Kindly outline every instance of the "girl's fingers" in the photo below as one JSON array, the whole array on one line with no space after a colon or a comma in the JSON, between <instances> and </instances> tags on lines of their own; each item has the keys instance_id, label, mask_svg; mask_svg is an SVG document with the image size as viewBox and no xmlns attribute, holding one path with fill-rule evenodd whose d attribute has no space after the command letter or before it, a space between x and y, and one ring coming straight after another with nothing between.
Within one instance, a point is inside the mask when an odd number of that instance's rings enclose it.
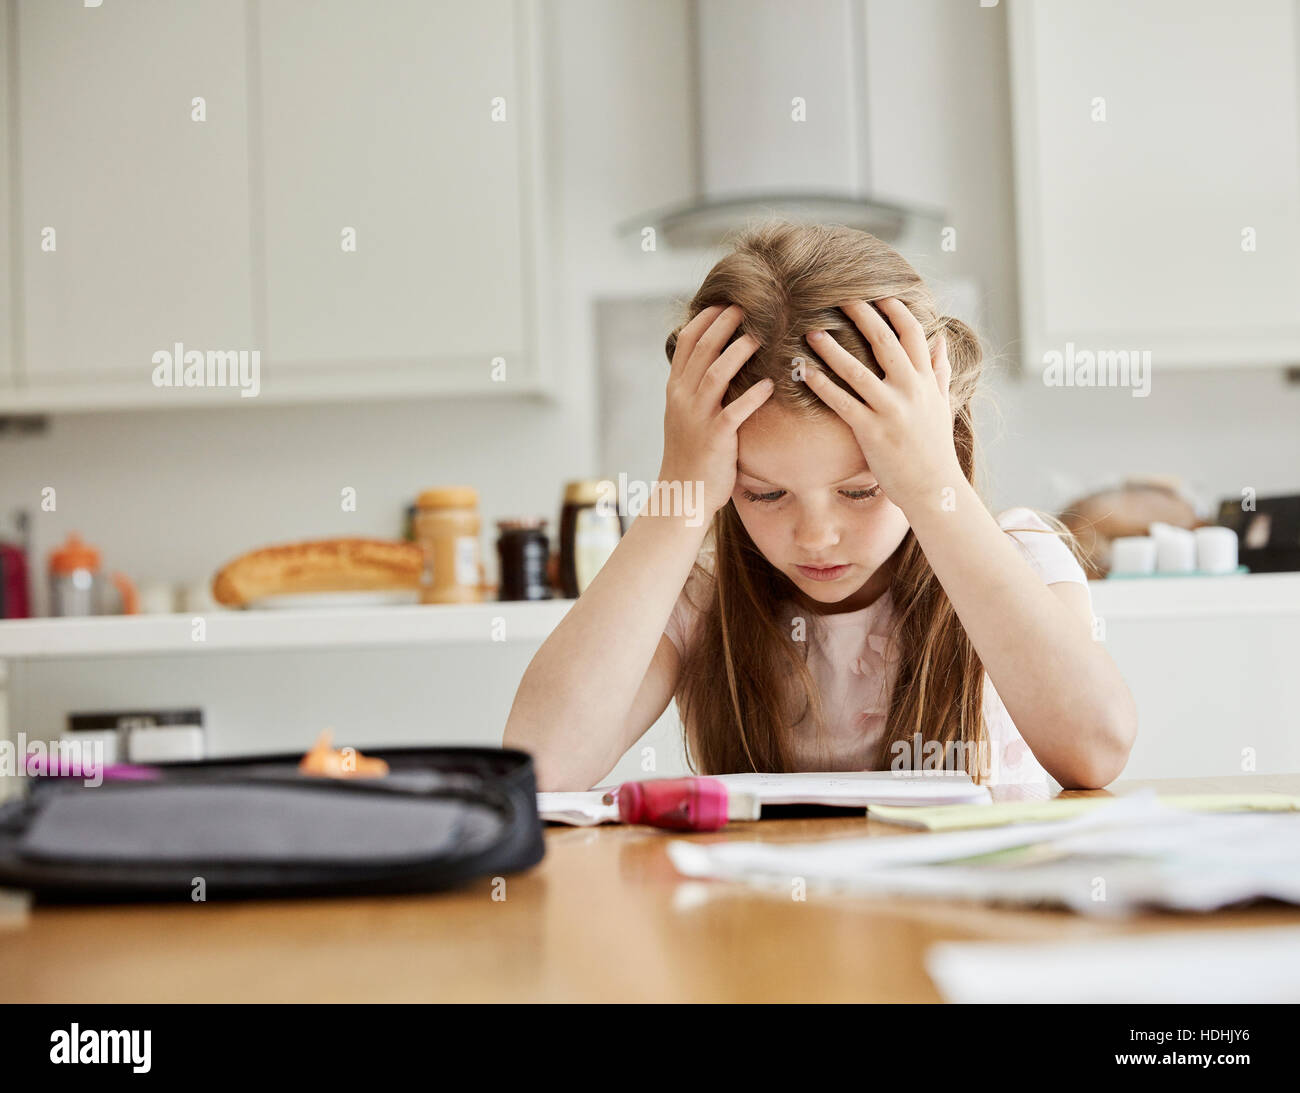
<instances>
[{"instance_id":1,"label":"girl's fingers","mask_svg":"<svg viewBox=\"0 0 1300 1093\"><path fill-rule=\"evenodd\" d=\"M705 373L716 360L743 320L743 310L737 305L730 305L718 314L700 336L683 372L682 381L685 390L693 393L698 389Z\"/></svg>"},{"instance_id":2,"label":"girl's fingers","mask_svg":"<svg viewBox=\"0 0 1300 1093\"><path fill-rule=\"evenodd\" d=\"M929 349L921 323L901 300L893 297L888 297L877 301L877 306L890 322L899 342L916 370L923 375L933 374Z\"/></svg>"},{"instance_id":3,"label":"girl's fingers","mask_svg":"<svg viewBox=\"0 0 1300 1093\"><path fill-rule=\"evenodd\" d=\"M681 375L697 345L700 337L713 321L724 309L722 305L715 305L702 310L688 322L679 334L671 363L670 378Z\"/></svg>"},{"instance_id":4,"label":"girl's fingers","mask_svg":"<svg viewBox=\"0 0 1300 1093\"><path fill-rule=\"evenodd\" d=\"M899 384L907 383L916 374L916 370L888 322L868 301L859 299L845 302L839 306L853 321L872 347L875 356L885 372L887 379Z\"/></svg>"},{"instance_id":5,"label":"girl's fingers","mask_svg":"<svg viewBox=\"0 0 1300 1093\"><path fill-rule=\"evenodd\" d=\"M853 429L855 436L861 437L870 423L870 411L820 371L815 369L808 369L805 374L805 381L813 391ZM872 377L879 382L878 377Z\"/></svg>"},{"instance_id":6,"label":"girl's fingers","mask_svg":"<svg viewBox=\"0 0 1300 1093\"><path fill-rule=\"evenodd\" d=\"M755 411L766 401L774 389L774 382L770 379L763 379L751 386L745 393L734 400L719 413L717 420L723 423L729 431L735 431Z\"/></svg>"},{"instance_id":7,"label":"girl's fingers","mask_svg":"<svg viewBox=\"0 0 1300 1093\"><path fill-rule=\"evenodd\" d=\"M710 407L716 409L727 386L738 371L752 355L758 347L758 340L751 335L745 334L730 345L706 371L697 391L697 397Z\"/></svg>"},{"instance_id":8,"label":"girl's fingers","mask_svg":"<svg viewBox=\"0 0 1300 1093\"><path fill-rule=\"evenodd\" d=\"M819 357L825 362L874 408L880 408L889 398L885 383L869 368L837 343L831 335L824 331L813 331L806 337ZM806 369L805 378L816 373L814 369ZM828 386L840 390L836 385L828 382Z\"/></svg>"}]
</instances>

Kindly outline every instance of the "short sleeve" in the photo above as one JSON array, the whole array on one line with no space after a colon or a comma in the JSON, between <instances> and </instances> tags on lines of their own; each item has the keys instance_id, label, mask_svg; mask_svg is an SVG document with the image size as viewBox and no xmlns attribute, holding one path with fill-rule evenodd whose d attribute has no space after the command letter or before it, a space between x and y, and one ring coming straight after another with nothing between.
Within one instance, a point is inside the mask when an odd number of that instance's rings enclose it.
<instances>
[{"instance_id":1,"label":"short sleeve","mask_svg":"<svg viewBox=\"0 0 1300 1093\"><path fill-rule=\"evenodd\" d=\"M1066 582L1082 583L1087 587L1087 576L1072 552L1056 531L1030 508L1018 507L1003 512L998 518L998 523L1021 548L1022 553L1047 584Z\"/></svg>"},{"instance_id":2,"label":"short sleeve","mask_svg":"<svg viewBox=\"0 0 1300 1093\"><path fill-rule=\"evenodd\" d=\"M702 614L702 608L706 604L712 579L713 563L713 547L705 547L701 551L687 579L674 607L664 631L681 657L693 639Z\"/></svg>"}]
</instances>

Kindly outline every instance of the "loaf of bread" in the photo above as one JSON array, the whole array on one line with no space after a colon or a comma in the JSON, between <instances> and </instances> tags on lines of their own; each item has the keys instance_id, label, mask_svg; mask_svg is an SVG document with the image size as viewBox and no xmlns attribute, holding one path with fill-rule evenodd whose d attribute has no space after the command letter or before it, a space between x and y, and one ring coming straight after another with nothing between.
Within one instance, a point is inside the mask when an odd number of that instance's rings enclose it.
<instances>
[{"instance_id":1,"label":"loaf of bread","mask_svg":"<svg viewBox=\"0 0 1300 1093\"><path fill-rule=\"evenodd\" d=\"M271 546L247 553L225 565L213 578L212 593L217 602L234 608L268 596L328 592L378 591L419 589L423 570L423 551L418 544L401 541L354 538L336 538Z\"/></svg>"}]
</instances>

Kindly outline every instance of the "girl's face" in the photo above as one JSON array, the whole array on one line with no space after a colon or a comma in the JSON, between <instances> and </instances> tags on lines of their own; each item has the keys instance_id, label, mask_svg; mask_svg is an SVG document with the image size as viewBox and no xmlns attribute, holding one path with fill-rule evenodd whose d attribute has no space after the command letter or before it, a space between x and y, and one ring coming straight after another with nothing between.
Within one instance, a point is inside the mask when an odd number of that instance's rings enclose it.
<instances>
[{"instance_id":1,"label":"girl's face","mask_svg":"<svg viewBox=\"0 0 1300 1093\"><path fill-rule=\"evenodd\" d=\"M849 426L832 411L811 419L769 401L752 414L738 429L738 461L736 486L731 497L745 529L769 563L788 576L808 599L839 612L871 604L887 588L889 571L881 568L898 548L910 527L902 511L883 495Z\"/></svg>"}]
</instances>

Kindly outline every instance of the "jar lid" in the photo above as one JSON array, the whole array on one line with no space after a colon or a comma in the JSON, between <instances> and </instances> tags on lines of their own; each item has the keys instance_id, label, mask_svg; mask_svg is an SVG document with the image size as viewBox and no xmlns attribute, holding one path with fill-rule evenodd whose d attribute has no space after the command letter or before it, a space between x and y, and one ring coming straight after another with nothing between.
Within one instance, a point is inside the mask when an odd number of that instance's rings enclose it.
<instances>
[{"instance_id":1,"label":"jar lid","mask_svg":"<svg viewBox=\"0 0 1300 1093\"><path fill-rule=\"evenodd\" d=\"M98 570L100 563L100 556L97 550L83 541L77 533L71 532L61 547L49 552L49 572L56 574L66 574L78 569Z\"/></svg>"},{"instance_id":2,"label":"jar lid","mask_svg":"<svg viewBox=\"0 0 1300 1093\"><path fill-rule=\"evenodd\" d=\"M452 508L476 508L478 504L478 492L474 487L464 486L447 486L427 489L421 492L417 499L417 507L423 509Z\"/></svg>"},{"instance_id":3,"label":"jar lid","mask_svg":"<svg viewBox=\"0 0 1300 1093\"><path fill-rule=\"evenodd\" d=\"M564 494L564 504L595 504L601 499L602 487L608 480L587 479L571 481L566 484Z\"/></svg>"},{"instance_id":4,"label":"jar lid","mask_svg":"<svg viewBox=\"0 0 1300 1093\"><path fill-rule=\"evenodd\" d=\"M545 517L530 516L532 517L515 517L499 519L495 523L499 530L504 531L544 529L548 521Z\"/></svg>"}]
</instances>

